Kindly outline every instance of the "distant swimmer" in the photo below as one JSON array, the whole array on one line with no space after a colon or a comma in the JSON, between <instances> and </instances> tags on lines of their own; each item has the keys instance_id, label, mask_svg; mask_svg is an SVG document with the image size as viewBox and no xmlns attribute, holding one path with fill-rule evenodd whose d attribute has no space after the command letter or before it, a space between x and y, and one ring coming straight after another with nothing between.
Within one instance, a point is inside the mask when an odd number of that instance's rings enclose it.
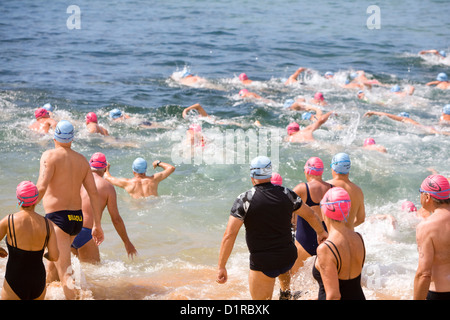
<instances>
[{"instance_id":1,"label":"distant swimmer","mask_svg":"<svg viewBox=\"0 0 450 320\"><path fill-rule=\"evenodd\" d=\"M162 172L158 172L150 176L146 176L147 168L147 162L145 159L138 157L133 161L132 168L134 177L130 179L113 177L110 173L110 164L108 163L104 176L104 178L116 186L126 190L132 198L138 199L153 196L158 196L158 184L165 179L175 171L175 167L169 164L156 160L152 163L154 170L156 167L160 167L164 170Z\"/></svg>"},{"instance_id":2,"label":"distant swimmer","mask_svg":"<svg viewBox=\"0 0 450 320\"><path fill-rule=\"evenodd\" d=\"M98 123L98 119L96 113L92 112L89 112L86 116L86 124L87 130L91 133L98 133L102 135L107 136L109 135L108 131L104 127L99 125Z\"/></svg>"},{"instance_id":3,"label":"distant swimmer","mask_svg":"<svg viewBox=\"0 0 450 320\"><path fill-rule=\"evenodd\" d=\"M278 173L274 172L272 173L271 182L272 184L280 186L283 184L283 180L281 175Z\"/></svg>"},{"instance_id":4,"label":"distant swimmer","mask_svg":"<svg viewBox=\"0 0 450 320\"><path fill-rule=\"evenodd\" d=\"M446 104L443 108L442 110L442 114L440 118L439 123L441 125L450 125L450 104Z\"/></svg>"},{"instance_id":5,"label":"distant swimmer","mask_svg":"<svg viewBox=\"0 0 450 320\"><path fill-rule=\"evenodd\" d=\"M362 84L367 87L370 88L374 85L381 86L387 86L384 84L375 79L368 79L364 71L363 70L359 70L355 72L352 72L350 75L351 83L358 83Z\"/></svg>"},{"instance_id":6,"label":"distant swimmer","mask_svg":"<svg viewBox=\"0 0 450 320\"><path fill-rule=\"evenodd\" d=\"M97 152L92 155L89 162L91 168L99 196L101 214L107 208L115 229L123 242L127 253L130 258L133 258L137 253L136 249L129 239L124 222L119 213L117 202L117 196L114 186L103 177L105 173L107 165L106 157L103 153ZM100 256L99 249L92 239L93 213L90 199L84 187L80 190L82 200L83 222L83 228L75 238L72 243L72 252L75 252L81 262L97 263L100 262Z\"/></svg>"},{"instance_id":7,"label":"distant swimmer","mask_svg":"<svg viewBox=\"0 0 450 320\"><path fill-rule=\"evenodd\" d=\"M334 77L334 73L330 71L326 71L328 72L325 72L324 77L326 79L333 79Z\"/></svg>"},{"instance_id":8,"label":"distant swimmer","mask_svg":"<svg viewBox=\"0 0 450 320\"><path fill-rule=\"evenodd\" d=\"M331 164L333 180L326 181L335 186L342 187L349 193L351 200L351 206L349 215L346 219L346 225L351 229L353 229L364 222L366 217L364 201L364 195L362 189L350 180L349 176L351 165L351 161L349 155L346 153L342 152L337 154L332 158Z\"/></svg>"},{"instance_id":9,"label":"distant swimmer","mask_svg":"<svg viewBox=\"0 0 450 320\"><path fill-rule=\"evenodd\" d=\"M43 108L39 108L35 110L35 117L36 121L28 127L30 128L30 129L39 133L43 133L44 134L49 132L50 128L55 129L57 124L56 120L50 118L49 112L45 109Z\"/></svg>"},{"instance_id":10,"label":"distant swimmer","mask_svg":"<svg viewBox=\"0 0 450 320\"><path fill-rule=\"evenodd\" d=\"M328 119L335 111L331 111L319 117L317 121L316 121L304 128L300 130L299 124L295 122L291 123L287 128L288 136L285 137L285 141L294 143L309 142L315 141L313 134L313 132L320 128Z\"/></svg>"},{"instance_id":11,"label":"distant swimmer","mask_svg":"<svg viewBox=\"0 0 450 320\"><path fill-rule=\"evenodd\" d=\"M450 223L450 185L448 179L441 175L431 175L424 179L419 189L421 205L428 211L433 213L429 217L423 220L416 228L416 238L418 253L418 264L414 280L414 300L450 300Z\"/></svg>"},{"instance_id":12,"label":"distant swimmer","mask_svg":"<svg viewBox=\"0 0 450 320\"><path fill-rule=\"evenodd\" d=\"M423 207L418 210L414 203L411 201L410 201L407 200L402 203L401 208L402 211L405 212L415 213L417 217L424 219L430 216L432 214L431 213L423 208Z\"/></svg>"},{"instance_id":13,"label":"distant swimmer","mask_svg":"<svg viewBox=\"0 0 450 320\"><path fill-rule=\"evenodd\" d=\"M364 140L363 147L364 149L377 151L383 153L387 153L387 151L385 147L381 145L376 144L375 139L373 138L367 138Z\"/></svg>"},{"instance_id":14,"label":"distant swimmer","mask_svg":"<svg viewBox=\"0 0 450 320\"><path fill-rule=\"evenodd\" d=\"M53 114L55 110L55 108L52 104L48 103L46 103L41 107L45 109L49 112L50 117L53 117Z\"/></svg>"},{"instance_id":15,"label":"distant swimmer","mask_svg":"<svg viewBox=\"0 0 450 320\"><path fill-rule=\"evenodd\" d=\"M194 123L195 124L191 124L186 132L186 144L189 145L197 147L205 147L206 143L206 139L203 134L201 125Z\"/></svg>"},{"instance_id":16,"label":"distant swimmer","mask_svg":"<svg viewBox=\"0 0 450 320\"><path fill-rule=\"evenodd\" d=\"M328 105L328 104L325 100L324 96L322 92L316 92L313 98L313 99L309 100L311 101L309 102L317 105L324 106Z\"/></svg>"},{"instance_id":17,"label":"distant swimmer","mask_svg":"<svg viewBox=\"0 0 450 320\"><path fill-rule=\"evenodd\" d=\"M43 257L50 261L57 261L59 257L59 251L56 236L52 226L48 219L43 217L35 211L39 193L37 187L30 181L23 181L16 187L16 195L20 211L13 214L6 215L0 222L0 240L7 236L5 242L9 252L0 247L0 257L4 258L9 255L6 265L5 275L1 292L1 300L44 300L46 292L46 270L43 261Z\"/></svg>"},{"instance_id":18,"label":"distant swimmer","mask_svg":"<svg viewBox=\"0 0 450 320\"><path fill-rule=\"evenodd\" d=\"M300 97L295 100L291 99L286 100L284 104L284 108L292 110L301 111L306 111L311 112L312 110L315 114L310 118L314 119L316 119L323 115L322 114L322 109L316 106L312 106L312 105L306 103L306 99L302 97Z\"/></svg>"},{"instance_id":19,"label":"distant swimmer","mask_svg":"<svg viewBox=\"0 0 450 320\"><path fill-rule=\"evenodd\" d=\"M241 89L239 92L239 97L242 99L264 99L261 96L253 92L251 92L247 89Z\"/></svg>"},{"instance_id":20,"label":"distant swimmer","mask_svg":"<svg viewBox=\"0 0 450 320\"><path fill-rule=\"evenodd\" d=\"M239 123L233 122L234 121L223 120L219 120L214 117L209 115L202 106L198 103L195 104L190 106L184 109L182 113L182 117L185 119L195 116L203 117L208 119L208 122L211 122L215 124L224 125L228 125L243 126Z\"/></svg>"},{"instance_id":21,"label":"distant swimmer","mask_svg":"<svg viewBox=\"0 0 450 320\"><path fill-rule=\"evenodd\" d=\"M189 86L203 85L208 83L209 82L205 79L201 77L194 75L191 73L187 71L185 71L181 76L181 77L179 80L180 83L184 85Z\"/></svg>"},{"instance_id":22,"label":"distant swimmer","mask_svg":"<svg viewBox=\"0 0 450 320\"><path fill-rule=\"evenodd\" d=\"M406 90L402 89L399 85L393 85L395 86L391 87L390 92L400 97L405 97L409 95L413 95L415 88L414 86L408 86Z\"/></svg>"},{"instance_id":23,"label":"distant swimmer","mask_svg":"<svg viewBox=\"0 0 450 320\"><path fill-rule=\"evenodd\" d=\"M439 73L437 76L435 81L428 82L426 85L429 86L435 86L436 88L443 89L450 89L450 83L448 79L448 77L446 73Z\"/></svg>"},{"instance_id":24,"label":"distant swimmer","mask_svg":"<svg viewBox=\"0 0 450 320\"><path fill-rule=\"evenodd\" d=\"M303 67L299 67L291 76L290 74L289 78L285 81L285 85L289 85L293 84L298 83L298 78L300 74L306 70L307 69Z\"/></svg>"},{"instance_id":25,"label":"distant swimmer","mask_svg":"<svg viewBox=\"0 0 450 320\"><path fill-rule=\"evenodd\" d=\"M447 56L446 52L444 50L440 50L440 51L433 49L429 49L431 50L423 50L419 52L420 55L431 54L432 54L442 59L445 59Z\"/></svg>"},{"instance_id":26,"label":"distant swimmer","mask_svg":"<svg viewBox=\"0 0 450 320\"><path fill-rule=\"evenodd\" d=\"M450 135L450 133L445 131L439 131L434 128L435 127L427 126L423 125L416 121L410 118L410 114L407 112L402 112L397 115L387 113L385 112L369 111L365 113L363 117L369 117L374 115L379 116L385 116L391 119L399 122L408 123L416 126L431 134L435 134Z\"/></svg>"},{"instance_id":27,"label":"distant swimmer","mask_svg":"<svg viewBox=\"0 0 450 320\"><path fill-rule=\"evenodd\" d=\"M128 122L132 124L135 124L143 128L157 129L160 128L167 129L167 128L161 125L156 122L152 121L143 120L131 117L131 116L123 112L120 109L116 108L112 110L111 110L109 114L110 118L113 122Z\"/></svg>"},{"instance_id":28,"label":"distant swimmer","mask_svg":"<svg viewBox=\"0 0 450 320\"><path fill-rule=\"evenodd\" d=\"M80 290L73 285L71 262L71 251L70 246L75 236L81 231L83 223L82 201L79 193L82 185L88 192L94 213L94 220L92 230L92 237L98 246L104 238L100 217L101 215L98 194L93 176L88 162L84 156L74 151L71 147L74 136L74 127L69 121L63 120L57 123L54 135L54 149L48 150L43 153L40 162L40 168L38 181L36 185L39 191L38 203L42 199L47 219L52 220L57 239L60 255L58 260L48 264L48 282L59 280L61 282L66 299L71 300L77 297Z\"/></svg>"},{"instance_id":29,"label":"distant swimmer","mask_svg":"<svg viewBox=\"0 0 450 320\"><path fill-rule=\"evenodd\" d=\"M242 72L239 76L239 79L244 85L248 85L252 84L253 81L248 78L247 74L243 73Z\"/></svg>"},{"instance_id":30,"label":"distant swimmer","mask_svg":"<svg viewBox=\"0 0 450 320\"><path fill-rule=\"evenodd\" d=\"M237 197L232 206L226 229L220 246L216 282L222 285L228 281L227 263L242 225L245 225L247 247L250 253L249 290L253 300L268 300L272 298L276 278L280 279L280 299L289 299L293 296L290 291L290 270L296 259L297 254L291 231L292 218L293 214L301 216L311 225L318 235L318 241L321 242L326 239L327 234L322 225L312 210L291 190L282 186L276 186L271 183L272 173L272 165L270 159L264 156L260 156L253 159L250 164L250 177L253 187Z\"/></svg>"}]
</instances>

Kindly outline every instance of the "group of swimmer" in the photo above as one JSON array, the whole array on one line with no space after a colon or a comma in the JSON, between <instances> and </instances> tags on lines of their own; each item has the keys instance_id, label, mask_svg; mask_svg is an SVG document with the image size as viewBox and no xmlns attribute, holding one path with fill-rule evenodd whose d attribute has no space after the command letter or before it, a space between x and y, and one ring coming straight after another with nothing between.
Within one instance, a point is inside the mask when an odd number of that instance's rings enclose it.
<instances>
[{"instance_id":1,"label":"group of swimmer","mask_svg":"<svg viewBox=\"0 0 450 320\"><path fill-rule=\"evenodd\" d=\"M45 299L46 283L60 280L66 299L80 298L79 289L74 288L71 265L71 253L76 254L82 262L97 263L101 260L98 247L104 239L101 221L103 211L107 208L114 226L131 258L138 253L128 237L125 225L119 213L115 186L125 189L132 198L138 199L157 195L158 184L176 171L173 165L157 160L152 161L153 170L161 167L162 171L147 176L147 161L139 156L132 164L133 179L112 177L105 154L96 151L89 160L71 148L76 129L70 121L52 119L53 108L49 103L35 111L35 122L29 126L34 131L46 134L53 131L54 148L44 152L41 157L38 182L24 181L17 186L16 194L21 211L7 216L0 221L0 240L6 236L8 252L0 248L0 257L8 257L1 299ZM361 189L349 179L351 162L348 153L339 153L334 156L331 164L333 180L322 181L324 166L321 159L314 157L307 161L304 168L307 183L300 183L292 190L282 186L273 172L270 159L262 156L252 160L250 167L250 178L254 188L238 196L232 207L227 227L221 243L216 282L223 284L228 280L226 264L241 226L245 223L247 244L250 252L249 290L253 299L271 299L276 278L280 280L280 299L295 299L297 294L290 291L290 279L303 265L307 257L316 256L313 274L319 285L319 299L365 299L361 286L361 274L366 254L363 238L353 229L365 221L364 195ZM414 299L450 299L450 259L448 249L450 242L450 186L447 178L437 174L427 176L420 187L422 209L430 213L417 228L417 243L419 251L419 263L414 282ZM312 122L302 130L296 121L288 125L285 141L293 143L314 141L313 132L322 126L335 111L322 112L322 107L329 106L322 93L318 92L308 101L303 97L285 102L285 107L297 111L305 111L303 118ZM358 99L365 99L363 90L385 85L376 80L368 80L363 70L351 74L343 88L358 89ZM407 114L397 115L368 111L366 117L378 115L419 126L433 134L449 134L448 132L426 127L409 118ZM87 132L109 137L109 131L99 124L97 114L90 112L84 117ZM194 123L188 127L186 140L189 144L205 146L205 138L198 124ZM205 83L204 79L186 72L179 80L182 85L190 86ZM199 103L183 109L182 117L186 119L193 110L201 117L210 117ZM435 82L427 84L442 89L450 88L447 76L441 72ZM240 99L254 99L271 102L246 88L239 91ZM130 117L118 109L110 110L110 121L127 121ZM383 146L378 146L373 138L366 138L363 147L387 153ZM301 67L286 80L285 85L292 85L298 82L299 75L307 69ZM444 105L440 125L450 124L450 105ZM414 87L404 91L395 86L389 91L399 95L413 95ZM253 82L243 72L238 78L245 87ZM46 214L43 218L34 209L41 200ZM140 125L153 128L162 126L145 120ZM324 78L333 79L333 72L326 72ZM43 263L43 256L48 260L47 269ZM292 238L293 225L295 230L295 242Z\"/></svg>"}]
</instances>

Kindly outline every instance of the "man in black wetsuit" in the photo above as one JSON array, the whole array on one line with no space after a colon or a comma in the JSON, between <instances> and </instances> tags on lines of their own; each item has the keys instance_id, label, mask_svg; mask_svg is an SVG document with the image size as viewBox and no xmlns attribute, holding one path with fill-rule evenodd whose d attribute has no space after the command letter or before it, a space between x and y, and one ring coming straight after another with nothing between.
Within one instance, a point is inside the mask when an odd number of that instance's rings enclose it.
<instances>
[{"instance_id":1,"label":"man in black wetsuit","mask_svg":"<svg viewBox=\"0 0 450 320\"><path fill-rule=\"evenodd\" d=\"M227 281L226 263L231 253L237 236L242 224L245 224L247 245L250 252L250 262L249 285L250 293L253 300L271 299L276 278L280 277L281 289L289 292L290 280L290 270L297 258L297 251L292 237L291 228L292 214L294 213L304 218L314 229L317 233L319 243L326 239L327 234L320 221L311 209L291 190L282 186L276 186L271 183L272 168L270 159L263 155L252 160L250 171L251 180L254 187L238 196L233 205L226 230L222 240L219 256L217 282L222 284ZM286 295L285 291L281 294Z\"/></svg>"}]
</instances>

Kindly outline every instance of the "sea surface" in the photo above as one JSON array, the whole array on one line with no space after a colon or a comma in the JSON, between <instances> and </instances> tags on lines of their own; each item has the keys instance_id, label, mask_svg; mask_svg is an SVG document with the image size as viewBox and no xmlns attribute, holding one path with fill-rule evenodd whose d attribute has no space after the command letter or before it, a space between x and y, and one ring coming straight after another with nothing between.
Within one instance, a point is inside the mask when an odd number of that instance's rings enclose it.
<instances>
[{"instance_id":1,"label":"sea surface","mask_svg":"<svg viewBox=\"0 0 450 320\"><path fill-rule=\"evenodd\" d=\"M102 262L98 265L82 264L73 256L78 285L84 291L83 299L229 300L250 299L248 287L248 252L242 227L228 264L229 282L222 286L215 282L219 248L233 202L238 195L250 188L249 159L255 140L245 142L245 161L223 161L223 153L232 154L238 143L224 146L224 136L255 133L258 143L270 142L268 151L286 187L293 188L305 179L302 168L309 157L320 156L325 165L324 180L331 179L330 160L336 152L348 152L352 162L350 179L361 187L365 195L366 222L355 229L364 236L367 255L362 275L363 289L368 299L412 299L414 277L418 258L414 227L422 220L413 214L400 211L402 202L410 199L420 208L418 188L432 168L449 177L450 137L443 135L432 135L417 127L381 117L362 117L366 111L409 112L412 118L426 126L437 126L443 105L449 103L450 93L425 85L441 72L450 73L450 58L440 60L432 56L421 56L417 52L427 49L450 50L449 1L269 1L263 0L199 1L105 1L30 1L0 1L0 218L17 211L15 188L23 180L37 181L41 154L53 146L52 133L40 136L27 128L34 120L34 110L46 103L56 106L55 119L69 119L77 128L72 148L88 158L97 151L105 153L114 176L132 178L131 163L137 157L175 164L177 170L159 185L159 196L135 201L122 189L116 187L119 209L129 236L140 255L130 260L106 210L101 221L106 238L100 247ZM291 144L283 141L286 126L293 120L307 126L301 112L288 111L282 107L286 100L302 96L309 100L318 91L322 91L328 104L323 111L337 111L315 134L316 141L308 144ZM368 77L386 84L365 91L370 103L357 100L356 91L341 87L351 73L363 69ZM193 122L200 122L207 141L198 158L182 152L186 128ZM311 275L312 258L293 280L292 290L303 291L302 299L316 299L317 286ZM84 116L91 111L98 113L99 123L111 133L110 139L88 134L84 124ZM246 88L271 101L240 100L238 93L244 87L237 78L243 71L255 82ZM207 120L181 116L183 109L199 102L212 117ZM182 85L177 80L185 70L208 80L207 84L193 87ZM117 107L132 117L129 122L116 124L109 121L109 111ZM389 88L396 84L415 87L414 95L401 98L392 95ZM363 140L371 136L388 150L386 154L362 149ZM296 85L285 86L284 81L299 67L307 68ZM60 286L51 284L46 299L65 299ZM372 11L366 12L371 4L379 7L379 29L371 28ZM383 214L391 215L397 221L395 228L389 221L372 218ZM163 128L155 129L140 127L142 121L155 122ZM322 77L327 70L336 73L332 81ZM6 258L0 261L0 274L4 274ZM81 12L78 17L69 5L76 5ZM272 133L266 141L263 130ZM278 282L273 297L278 300ZM41 203L36 210L45 215Z\"/></svg>"}]
</instances>

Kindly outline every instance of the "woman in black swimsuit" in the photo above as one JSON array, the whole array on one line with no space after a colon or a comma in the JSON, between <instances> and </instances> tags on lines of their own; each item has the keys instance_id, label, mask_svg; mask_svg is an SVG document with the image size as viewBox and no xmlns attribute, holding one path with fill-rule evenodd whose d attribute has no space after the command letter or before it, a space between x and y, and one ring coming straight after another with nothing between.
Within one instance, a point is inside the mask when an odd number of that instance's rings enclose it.
<instances>
[{"instance_id":1,"label":"woman in black swimsuit","mask_svg":"<svg viewBox=\"0 0 450 320\"><path fill-rule=\"evenodd\" d=\"M361 235L348 228L345 223L351 204L349 194L342 188L338 187L334 187L327 192L321 202L321 208L324 219L328 229L329 236L317 249L317 254L313 269L313 276L319 284L319 289L318 300L329 300L333 299L340 300L366 300L361 285L361 272L364 264L365 256L365 247Z\"/></svg>"},{"instance_id":2,"label":"woman in black swimsuit","mask_svg":"<svg viewBox=\"0 0 450 320\"><path fill-rule=\"evenodd\" d=\"M44 299L46 290L46 271L43 262L43 256L52 261L57 261L59 254L56 239L51 222L34 211L38 196L38 191L36 187L32 182L24 181L18 185L16 192L21 211L7 216L0 221L0 240L6 236L6 242L9 254L1 296L2 300L25 300ZM48 252L44 255L45 248L48 248ZM4 254L0 256L5 257L6 252L2 249Z\"/></svg>"}]
</instances>

